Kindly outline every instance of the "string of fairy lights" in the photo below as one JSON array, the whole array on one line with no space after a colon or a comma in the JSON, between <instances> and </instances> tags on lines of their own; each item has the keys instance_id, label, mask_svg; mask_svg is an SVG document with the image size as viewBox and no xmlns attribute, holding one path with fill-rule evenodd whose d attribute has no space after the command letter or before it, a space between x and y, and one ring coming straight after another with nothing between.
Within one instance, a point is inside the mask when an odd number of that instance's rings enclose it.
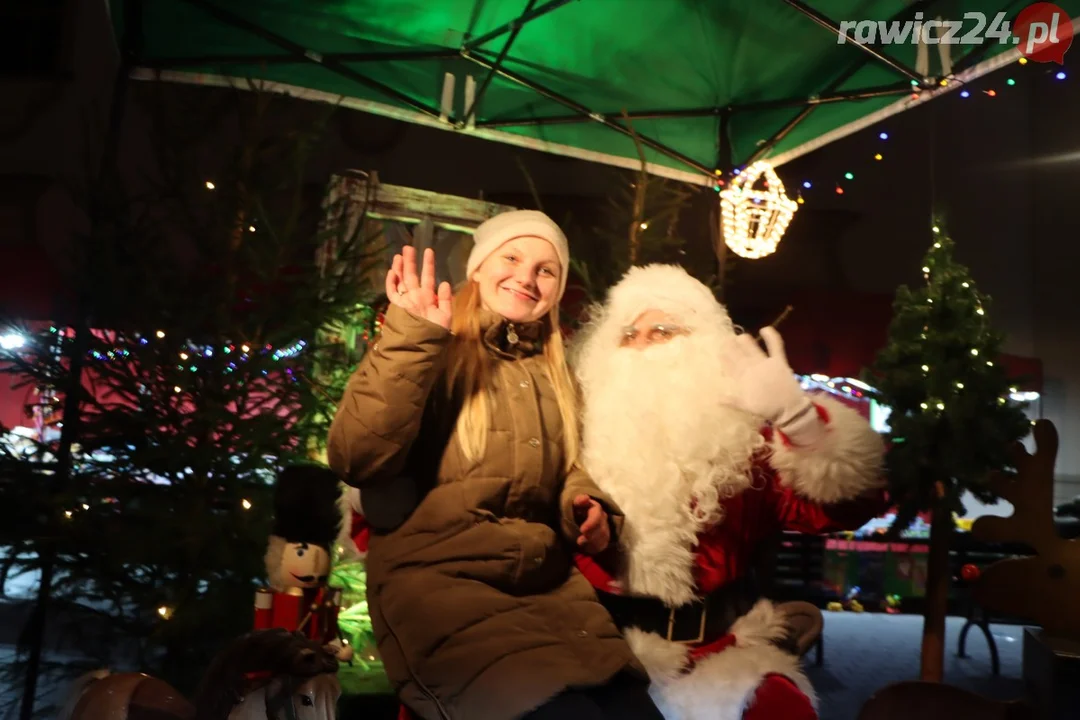
<instances>
[{"instance_id":1,"label":"string of fairy lights","mask_svg":"<svg viewBox=\"0 0 1080 720\"><path fill-rule=\"evenodd\" d=\"M857 166L851 166L838 177L826 178L818 178L802 177L795 182L796 191L795 202L801 206L818 191L826 192L832 195L843 196L852 183L865 172L871 172L873 167L886 159L886 143L890 138L889 131L876 129L877 141L880 145L866 159L860 160ZM969 85L954 94L958 102L966 101L991 100L997 98L1009 89L1018 86L1018 81L1011 69L1009 73L997 73L994 81L982 85L981 89ZM1049 69L1040 68L1054 82L1061 82L1068 79L1068 72L1056 66ZM1032 66L1022 71L1026 73L1033 72L1034 67L1026 57L1021 57L1015 62L1019 67ZM960 82L955 80L943 79L941 85L946 86L951 82ZM718 184L714 189L719 193L722 189ZM912 97L919 98L919 93L913 93ZM739 174L740 169L736 169L735 174ZM941 98L934 101L941 102Z\"/></svg>"},{"instance_id":2,"label":"string of fairy lights","mask_svg":"<svg viewBox=\"0 0 1080 720\"><path fill-rule=\"evenodd\" d=\"M231 357L221 370L225 375L238 370L238 363L247 363L254 355L270 356L271 360L278 361L294 358L304 351L308 345L307 341L301 339L285 346L276 347L269 343L256 347L249 343L230 343L218 345L202 345L189 341L182 343L182 348L176 352L176 370L197 373L200 369L200 360L210 360L217 352ZM98 362L129 361L132 356L131 350L123 344L107 339L104 332L93 331L98 340L113 346L108 350L91 349L86 352L88 357ZM147 346L153 341L145 334L135 333L134 338L139 345ZM163 340L167 337L165 331L158 330L151 336L157 340ZM291 368L285 367L285 374L294 381L298 381ZM63 335L57 326L50 326L50 333ZM183 389L176 385L173 393L180 393ZM270 370L262 369L262 375L268 375Z\"/></svg>"}]
</instances>

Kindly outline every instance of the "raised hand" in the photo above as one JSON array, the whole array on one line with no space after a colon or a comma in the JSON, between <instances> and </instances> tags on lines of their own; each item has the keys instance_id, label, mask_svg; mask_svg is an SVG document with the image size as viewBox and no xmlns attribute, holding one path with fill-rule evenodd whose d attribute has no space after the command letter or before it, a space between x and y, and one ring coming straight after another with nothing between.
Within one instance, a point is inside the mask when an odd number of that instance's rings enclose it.
<instances>
[{"instance_id":1,"label":"raised hand","mask_svg":"<svg viewBox=\"0 0 1080 720\"><path fill-rule=\"evenodd\" d=\"M416 269L416 252L414 247L405 245L401 254L395 255L386 278L386 293L390 303L398 306L415 316L425 319L449 330L452 316L452 293L450 284L446 281L440 284L436 293L435 276L435 253L431 248L424 250L423 265L418 279Z\"/></svg>"},{"instance_id":2,"label":"raised hand","mask_svg":"<svg viewBox=\"0 0 1080 720\"><path fill-rule=\"evenodd\" d=\"M763 351L756 338L748 334L737 336L730 358L735 389L729 401L733 405L773 423L782 423L804 409L811 402L800 386L787 360L781 336L772 326L761 329L760 334L768 352Z\"/></svg>"}]
</instances>

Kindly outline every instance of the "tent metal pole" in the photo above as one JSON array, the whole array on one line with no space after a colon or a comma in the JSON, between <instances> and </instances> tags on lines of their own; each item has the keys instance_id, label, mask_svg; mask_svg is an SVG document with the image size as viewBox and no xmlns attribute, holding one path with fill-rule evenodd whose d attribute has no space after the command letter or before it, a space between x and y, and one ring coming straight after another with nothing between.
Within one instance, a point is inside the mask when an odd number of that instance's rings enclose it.
<instances>
[{"instance_id":1,"label":"tent metal pole","mask_svg":"<svg viewBox=\"0 0 1080 720\"><path fill-rule=\"evenodd\" d=\"M924 79L918 73L867 44L860 43L848 37L850 43L877 60L919 84L920 86L924 84ZM824 15L815 10L800 0L782 0L787 4L838 36L842 34L846 37L839 25Z\"/></svg>"},{"instance_id":2,"label":"tent metal pole","mask_svg":"<svg viewBox=\"0 0 1080 720\"><path fill-rule=\"evenodd\" d=\"M665 145L645 136L632 132L621 124L605 116L594 112L579 103L548 88L504 68L495 68L498 74L529 89L546 98L564 106L586 117L628 137L636 137L644 145L668 157L676 160L709 176L713 176L713 169ZM490 69L494 67L493 63L469 51L462 51L463 57L481 66Z\"/></svg>"},{"instance_id":3,"label":"tent metal pole","mask_svg":"<svg viewBox=\"0 0 1080 720\"><path fill-rule=\"evenodd\" d=\"M537 8L528 10L519 17L479 37L467 40L462 46L461 51L465 52L474 50L496 38L507 33L516 31L523 25L535 19L569 3L574 0L552 0Z\"/></svg>"},{"instance_id":4,"label":"tent metal pole","mask_svg":"<svg viewBox=\"0 0 1080 720\"><path fill-rule=\"evenodd\" d=\"M505 59L512 44L526 21L522 20L532 11L536 0L528 0L526 7L516 23L514 23L509 37L503 46L492 67L477 90L472 102L464 114L464 118L460 125L464 126L474 117L475 112L495 75Z\"/></svg>"},{"instance_id":5,"label":"tent metal pole","mask_svg":"<svg viewBox=\"0 0 1080 720\"><path fill-rule=\"evenodd\" d=\"M307 58L291 53L287 54L263 55L217 55L174 57L150 58L141 62L142 66L157 69L180 68L202 65L258 65L293 64L307 62ZM390 52L329 53L322 55L323 61L366 63L371 62L436 59L451 59L459 56L459 51L452 49L438 50L409 50Z\"/></svg>"},{"instance_id":6,"label":"tent metal pole","mask_svg":"<svg viewBox=\"0 0 1080 720\"><path fill-rule=\"evenodd\" d=\"M798 114L755 150L744 164L748 165L767 154L772 148L810 114L817 104L807 104ZM867 58L863 57L846 71L830 83L823 93L825 97L833 94L865 65ZM927 11L937 0L921 0L893 16L889 21L900 20L919 11ZM875 57L877 52L863 45L858 46L867 51ZM783 0L790 5L804 5L796 0ZM903 91L910 92L912 87L906 86ZM826 22L831 23L826 17L818 15ZM807 7L806 10L816 14L812 9ZM839 33L839 26L834 30Z\"/></svg>"},{"instance_id":7,"label":"tent metal pole","mask_svg":"<svg viewBox=\"0 0 1080 720\"><path fill-rule=\"evenodd\" d=\"M754 151L742 165L750 165L763 156L788 134L811 113L816 106L812 105L807 105L795 116L779 129L768 139L758 147Z\"/></svg>"},{"instance_id":8,"label":"tent metal pole","mask_svg":"<svg viewBox=\"0 0 1080 720\"><path fill-rule=\"evenodd\" d=\"M322 56L300 45L239 16L209 0L182 0L188 4L199 8L222 22L247 31L297 56L348 79L382 93L413 109L438 119L439 111L399 91L364 75L336 60L331 56Z\"/></svg>"},{"instance_id":9,"label":"tent metal pole","mask_svg":"<svg viewBox=\"0 0 1080 720\"><path fill-rule=\"evenodd\" d=\"M480 121L476 123L478 127L494 128L511 126L516 127L581 123L593 120L579 114L573 115L549 116L496 119ZM625 113L630 120L644 119L664 119L687 118L718 116L722 109L715 107L668 110L645 110ZM601 113L606 116L623 116L621 112Z\"/></svg>"},{"instance_id":10,"label":"tent metal pole","mask_svg":"<svg viewBox=\"0 0 1080 720\"><path fill-rule=\"evenodd\" d=\"M911 93L912 87L909 83L894 84L870 87L856 90L835 92L799 99L793 98L759 102L732 106L731 110L736 113L750 111L777 109L810 105L815 106L843 102L863 100L894 95Z\"/></svg>"},{"instance_id":11,"label":"tent metal pole","mask_svg":"<svg viewBox=\"0 0 1080 720\"><path fill-rule=\"evenodd\" d=\"M820 95L809 98L790 98L731 106L727 109L735 113L760 110L779 109L787 107L802 107L806 105L819 105L876 98L884 96L906 94L912 90L909 83L900 83ZM544 125L569 124L588 122L590 118L575 114L571 115L493 119L476 122L477 127L493 128L502 127L522 127ZM646 110L630 112L626 114L631 120L644 119L663 119L717 117L721 116L726 108L714 107L669 110ZM607 116L621 115L619 113L602 113Z\"/></svg>"},{"instance_id":12,"label":"tent metal pole","mask_svg":"<svg viewBox=\"0 0 1080 720\"><path fill-rule=\"evenodd\" d=\"M728 107L723 109L720 113L720 119L718 131L717 156L716 169L722 172L721 178L725 183L728 175L733 167L733 155L730 137L730 123L733 112L732 108Z\"/></svg>"}]
</instances>

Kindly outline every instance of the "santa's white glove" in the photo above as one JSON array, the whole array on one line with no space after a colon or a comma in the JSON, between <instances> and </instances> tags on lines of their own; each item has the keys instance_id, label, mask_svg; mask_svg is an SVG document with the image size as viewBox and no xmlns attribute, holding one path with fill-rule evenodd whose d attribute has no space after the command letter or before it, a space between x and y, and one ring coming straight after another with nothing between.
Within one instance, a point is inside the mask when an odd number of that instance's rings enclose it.
<instances>
[{"instance_id":1,"label":"santa's white glove","mask_svg":"<svg viewBox=\"0 0 1080 720\"><path fill-rule=\"evenodd\" d=\"M780 334L771 326L762 329L760 333L769 353L763 351L755 338L748 334L742 334L736 340L732 356L735 391L729 403L769 422L797 445L812 444L825 430L810 399L801 387L788 363Z\"/></svg>"}]
</instances>

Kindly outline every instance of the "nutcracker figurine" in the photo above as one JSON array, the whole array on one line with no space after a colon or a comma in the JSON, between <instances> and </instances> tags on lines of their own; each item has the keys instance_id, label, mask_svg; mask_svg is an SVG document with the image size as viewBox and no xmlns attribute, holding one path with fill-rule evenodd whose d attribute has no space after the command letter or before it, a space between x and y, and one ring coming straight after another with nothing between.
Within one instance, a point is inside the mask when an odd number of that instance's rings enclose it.
<instances>
[{"instance_id":1,"label":"nutcracker figurine","mask_svg":"<svg viewBox=\"0 0 1080 720\"><path fill-rule=\"evenodd\" d=\"M341 490L337 477L328 469L315 466L292 466L281 470L275 488L274 519L265 559L270 588L257 589L255 599L255 629L280 628L299 633L333 648L339 660L348 661L352 656L352 648L345 644L338 628L338 615L341 604L341 590L327 585L333 545L338 535L342 519L339 501Z\"/></svg>"}]
</instances>

